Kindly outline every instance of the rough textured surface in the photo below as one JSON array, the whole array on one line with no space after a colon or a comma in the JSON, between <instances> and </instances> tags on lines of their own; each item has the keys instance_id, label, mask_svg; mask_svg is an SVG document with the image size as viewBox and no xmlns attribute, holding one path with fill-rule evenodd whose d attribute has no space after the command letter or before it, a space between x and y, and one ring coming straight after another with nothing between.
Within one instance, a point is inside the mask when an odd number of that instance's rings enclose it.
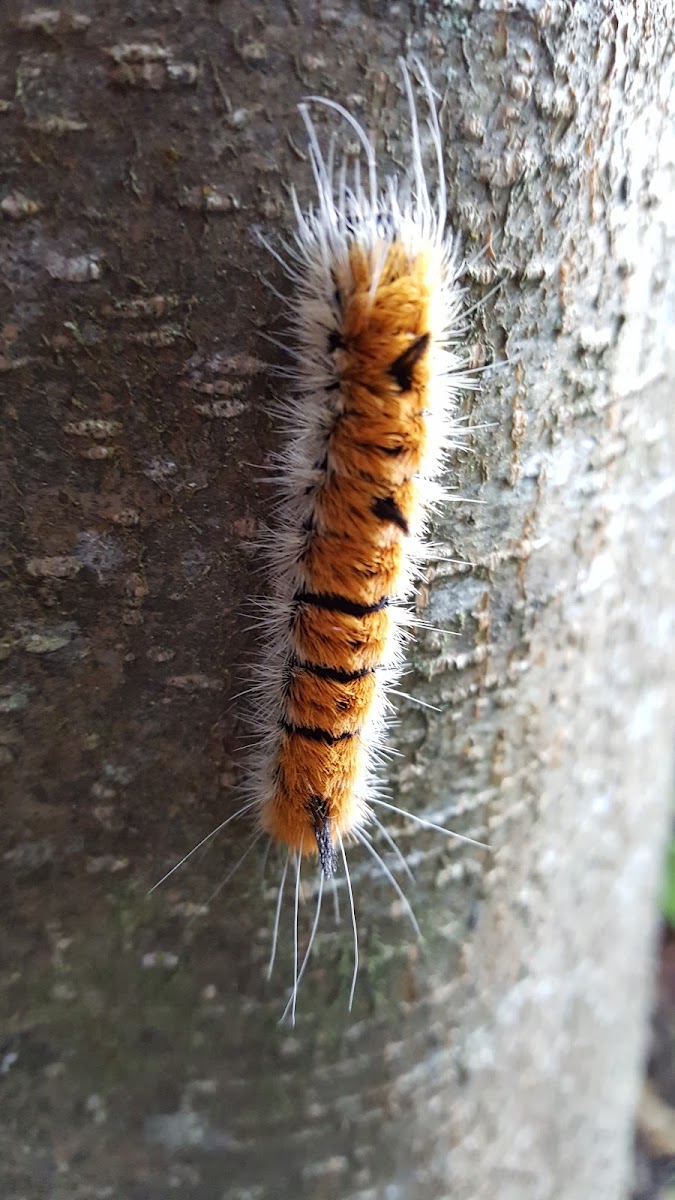
<instances>
[{"instance_id":1,"label":"rough textured surface","mask_svg":"<svg viewBox=\"0 0 675 1200\"><path fill-rule=\"evenodd\" d=\"M624 1191L647 986L650 916L671 763L673 632L673 375L666 358L672 336L673 3L548 2L381 5L377 2L148 5L118 0L61 10L6 3L0 17L0 204L4 670L1 691L6 951L2 968L2 1195L21 1198L247 1200L308 1196L353 1200L614 1199ZM269 499L249 466L278 443L263 404L271 390L263 341L279 310L257 273L278 277L253 241L251 226L288 231L288 178L311 190L294 103L308 91L343 98L381 133L382 158L398 154L401 98L393 59L410 45L423 53L444 99L451 207L467 248L494 247L468 274L472 304L501 277L506 283L474 318L473 357L511 360L465 408L479 428L454 469L458 493L485 505L455 504L439 520L438 536L470 569L439 561L419 599L430 620L460 636L428 631L413 650L415 691L443 711L416 710L403 700L392 779L404 801L493 843L487 859L401 826L399 839L419 878L413 901L428 941L418 948L384 886L354 859L364 963L353 1018L344 1011L351 963L348 930L325 923L293 1035L276 1024L290 974L287 920L280 953L286 972L263 984L279 867L252 855L210 909L203 903L248 844L248 830L235 827L148 902L145 887L233 807L239 666L248 653L246 599L261 587L250 545Z\"/></svg>"}]
</instances>

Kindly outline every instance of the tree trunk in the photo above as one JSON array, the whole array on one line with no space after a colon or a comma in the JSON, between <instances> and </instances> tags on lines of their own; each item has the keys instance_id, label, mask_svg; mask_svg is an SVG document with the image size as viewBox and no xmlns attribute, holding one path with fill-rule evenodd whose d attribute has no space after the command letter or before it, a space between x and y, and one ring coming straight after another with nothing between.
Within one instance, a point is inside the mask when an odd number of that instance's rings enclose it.
<instances>
[{"instance_id":1,"label":"tree trunk","mask_svg":"<svg viewBox=\"0 0 675 1200\"><path fill-rule=\"evenodd\" d=\"M4 558L0 760L6 785L5 919L2 1194L11 1198L245 1200L410 1198L417 1200L614 1200L625 1193L648 988L650 947L671 767L675 585L673 545L673 361L673 0L426 4L277 2L153 5L112 0L60 10L5 4L0 20L1 211ZM249 599L264 589L252 543L268 512L269 492L250 468L280 443L266 405L274 390L263 332L284 328L279 303L259 275L285 286L251 231L259 223L272 241L292 228L288 183L309 200L312 186L296 104L308 92L344 101L377 137L381 164L406 157L405 103L395 58L411 49L423 56L442 99L451 216L468 255L492 245L466 274L470 305L504 282L477 312L466 349L475 363L507 359L464 404L474 453L456 455L448 483L471 502L447 505L434 533L449 560L435 563L417 601L430 624L411 649L411 690L439 712L402 700L390 781L403 805L491 843L485 855L398 820L391 826L417 877L409 896L426 937L420 946L387 884L351 853L363 961L352 1015L346 1011L352 953L343 886L341 924L325 908L293 1031L277 1023L291 982L291 903L284 904L276 974L265 982L280 866L256 847L211 905L204 902L249 845L250 828L236 821L148 899L147 887L235 808L241 669L251 654ZM314 910L309 895L300 926L306 941Z\"/></svg>"}]
</instances>

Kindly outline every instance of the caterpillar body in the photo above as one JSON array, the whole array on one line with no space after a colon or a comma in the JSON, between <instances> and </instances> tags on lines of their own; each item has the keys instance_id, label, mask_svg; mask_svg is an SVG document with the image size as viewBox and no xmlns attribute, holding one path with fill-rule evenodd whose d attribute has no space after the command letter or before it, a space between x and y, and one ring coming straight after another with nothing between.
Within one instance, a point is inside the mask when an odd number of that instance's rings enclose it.
<instances>
[{"instance_id":1,"label":"caterpillar body","mask_svg":"<svg viewBox=\"0 0 675 1200\"><path fill-rule=\"evenodd\" d=\"M437 480L449 449L462 431L452 419L457 393L473 384L457 352L463 329L460 271L453 236L447 232L442 140L434 95L425 69L417 62L428 109L427 127L436 158L437 186L433 200L425 176L417 110L409 69L401 59L411 125L411 167L405 179L389 178L380 187L373 145L351 113L331 100L308 98L337 112L358 136L368 171L362 181L358 160L350 172L345 159L336 169L334 140L324 158L306 103L300 105L317 193L315 205L304 211L292 192L297 230L281 253L261 237L291 280L289 370L289 391L278 411L287 433L285 447L273 458L280 503L266 545L273 590L261 617L263 645L251 704L254 748L249 761L246 812L254 812L259 831L288 849L276 906L270 974L275 957L283 892L290 862L295 868L294 986L289 1004L294 1021L297 992L317 928L324 884L343 860L354 933L354 969L349 1004L351 1009L358 966L358 928L344 842L357 839L378 862L414 921L413 913L395 877L372 844L369 827L379 830L407 866L374 810L397 808L383 799L376 780L392 690L402 670L404 642L415 622L407 606L425 556L424 534L431 505L441 494ZM307 856L319 857L316 915L303 962L298 964L298 914L301 862ZM406 812L414 821L475 845L483 845Z\"/></svg>"},{"instance_id":2,"label":"caterpillar body","mask_svg":"<svg viewBox=\"0 0 675 1200\"><path fill-rule=\"evenodd\" d=\"M358 162L350 179L344 161L336 173L333 142L325 159L306 105L301 106L317 193L316 205L304 213L292 192L297 227L294 242L279 253L265 241L291 280L291 388L280 412L288 433L285 448L274 458L282 501L267 545L274 591L263 619L263 653L256 687L253 719L257 742L249 786L260 828L288 849L298 876L302 857L317 854L322 877L332 877L346 840L354 836L372 850L365 832L377 803L377 762L390 701L386 697L402 670L404 637L413 622L406 605L425 556L423 538L430 505L438 495L437 479L457 429L452 413L458 390L471 384L455 349L462 325L462 298L454 240L445 230L446 203L441 132L431 84L419 62L438 174L437 196L432 201L424 170L417 110L409 70L401 61L412 132L411 173L402 183L390 177L380 189L373 146L351 113L332 101L310 97L336 111L355 131L365 155L368 177L362 182Z\"/></svg>"}]
</instances>

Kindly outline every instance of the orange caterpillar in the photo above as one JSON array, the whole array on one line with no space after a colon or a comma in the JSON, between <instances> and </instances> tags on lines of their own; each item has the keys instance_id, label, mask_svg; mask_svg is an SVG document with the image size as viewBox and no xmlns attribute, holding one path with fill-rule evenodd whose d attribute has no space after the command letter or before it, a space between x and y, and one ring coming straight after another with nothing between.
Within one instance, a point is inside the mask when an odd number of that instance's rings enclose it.
<instances>
[{"instance_id":1,"label":"orange caterpillar","mask_svg":"<svg viewBox=\"0 0 675 1200\"><path fill-rule=\"evenodd\" d=\"M422 538L428 506L453 432L452 409L457 389L469 384L451 347L460 330L461 296L452 239L445 234L445 197L441 134L430 83L419 63L429 111L428 127L438 163L438 196L433 205L424 173L416 108L408 69L402 64L412 130L412 171L403 184L392 178L379 190L373 149L363 130L346 110L332 101L310 98L337 111L358 134L368 165L368 188L364 191L357 168L349 181L344 163L335 178L332 144L325 160L305 105L301 106L318 195L317 206L304 213L293 195L298 228L282 257L265 242L289 275L295 290L288 307L293 338L290 396L279 411L288 433L285 449L275 458L282 503L268 544L275 592L267 607L254 717L258 737L250 787L261 830L286 847L296 869L295 983L292 1006L317 926L323 881L336 871L338 848L344 863L354 923L355 979L358 956L353 898L343 842L354 836L377 860L413 915L394 878L371 844L366 827L372 822L385 834L372 806L391 808L375 791L376 756L388 703L385 693L401 672L403 629L413 623L406 607L424 552ZM320 870L317 910L307 955L298 974L297 913L301 858L318 854ZM279 893L270 971L274 958L285 871Z\"/></svg>"},{"instance_id":2,"label":"orange caterpillar","mask_svg":"<svg viewBox=\"0 0 675 1200\"><path fill-rule=\"evenodd\" d=\"M420 133L409 72L402 62L411 122L411 171L404 181L389 178L380 190L372 145L351 114L332 101L310 98L338 112L357 134L367 161L367 189L363 188L357 164L350 179L345 163L334 173L334 144L324 160L308 110L301 106L318 195L316 206L304 213L293 195L298 230L282 256L261 238L291 278L294 293L288 304L293 344L290 393L278 410L288 437L275 462L281 498L267 547L274 596L264 604L263 645L252 709L256 743L248 778L249 801L198 844L192 853L243 812L255 811L259 830L244 857L264 832L288 850L277 899L269 972L273 968L288 863L295 866L294 984L289 1005L294 1022L298 989L318 927L324 883L337 870L338 850L344 866L354 934L354 967L349 1004L351 1009L358 968L358 942L354 901L344 842L355 838L378 863L417 929L415 918L399 883L370 840L373 826L409 869L375 810L388 808L461 841L483 845L389 804L377 791L377 765L391 689L401 672L403 638L415 621L406 606L425 555L423 536L430 502L439 496L438 476L456 430L451 414L458 389L472 386L453 348L462 332L461 293L452 237L445 234L445 196L441 133L429 79L419 63L429 114L427 125L437 160L438 192L432 204L423 168ZM298 921L301 863L305 856L319 856L316 914L302 965L298 960Z\"/></svg>"},{"instance_id":3,"label":"orange caterpillar","mask_svg":"<svg viewBox=\"0 0 675 1200\"><path fill-rule=\"evenodd\" d=\"M396 604L408 590L409 569L406 541L418 534L422 515L423 469L429 457L427 410L431 383L433 338L430 329L430 297L439 286L438 265L425 247L412 257L403 245L383 242L381 267L373 288L373 254L356 243L334 267L335 326L325 333L334 375L323 403L330 416L322 459L312 468L317 478L303 489L309 500L289 580L286 574L280 601L291 603L283 662L279 731L275 738L273 780L261 808L261 825L276 840L303 855L318 853L325 876L333 874L336 844L365 821L371 732L378 730L384 671L398 661Z\"/></svg>"}]
</instances>

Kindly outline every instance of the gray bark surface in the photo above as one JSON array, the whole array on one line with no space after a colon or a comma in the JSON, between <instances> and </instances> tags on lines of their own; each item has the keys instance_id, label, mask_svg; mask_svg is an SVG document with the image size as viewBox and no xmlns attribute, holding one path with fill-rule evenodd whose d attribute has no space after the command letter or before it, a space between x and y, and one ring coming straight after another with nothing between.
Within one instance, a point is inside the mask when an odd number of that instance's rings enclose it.
<instances>
[{"instance_id":1,"label":"gray bark surface","mask_svg":"<svg viewBox=\"0 0 675 1200\"><path fill-rule=\"evenodd\" d=\"M0 367L3 523L0 766L4 800L0 1193L9 1200L162 1200L173 1193L189 1200L489 1200L617 1200L628 1188L632 1117L640 1070L655 902L672 767L675 413L672 363L674 194L673 3L409 3L276 1L161 5L97 0L76 10L4 4L0 16ZM279 304L259 276L285 286L252 232L260 224L272 240L293 228L287 184L312 197L296 102L310 92L344 101L377 136L381 163L405 161L407 137L396 55L421 54L443 99L450 214L468 255L492 245L466 272L469 305L503 282L472 318L467 348L474 364L507 359L462 406L475 430L447 474L461 498L439 514L434 535L449 560L433 563L417 604L430 624L412 646L409 689L440 712L401 702L389 780L403 805L491 843L486 855L395 820L390 826L417 876L409 894L426 939L418 945L389 886L353 851L362 963L353 1014L347 1012L352 947L343 888L340 926L327 904L294 1029L277 1024L292 976L291 907L285 905L276 975L264 981L281 866L257 846L216 900L205 902L250 843L250 828L238 821L148 899L147 887L235 808L242 671L253 650L249 600L265 588L253 543L269 512L269 491L251 468L280 443L268 410L276 352L260 335L284 331ZM312 899L302 908L302 938L311 927Z\"/></svg>"}]
</instances>

